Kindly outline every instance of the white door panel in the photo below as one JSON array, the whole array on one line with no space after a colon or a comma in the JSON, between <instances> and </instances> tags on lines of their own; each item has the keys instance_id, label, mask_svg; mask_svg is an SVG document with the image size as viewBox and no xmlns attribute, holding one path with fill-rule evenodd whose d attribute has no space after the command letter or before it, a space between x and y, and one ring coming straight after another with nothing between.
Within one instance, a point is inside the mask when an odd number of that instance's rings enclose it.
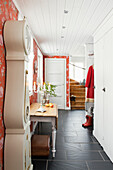
<instances>
[{"instance_id":1,"label":"white door panel","mask_svg":"<svg viewBox=\"0 0 113 170\"><path fill-rule=\"evenodd\" d=\"M65 82L66 84L65 77L65 59L54 59L48 58L50 59L45 59L45 82L48 83L55 85L57 85L55 92L57 96L58 97L50 97L50 102L55 103L57 104L59 109L64 109L65 107Z\"/></svg>"},{"instance_id":2,"label":"white door panel","mask_svg":"<svg viewBox=\"0 0 113 170\"><path fill-rule=\"evenodd\" d=\"M96 76L96 80L95 103L94 122L94 134L97 139L104 149L104 150L111 159L113 162L113 135L110 134L112 134L113 124L113 80L112 76L113 72L113 28L112 28L100 39L96 42L95 47L95 66L96 72L95 70ZM105 90L102 89L106 88L105 89Z\"/></svg>"},{"instance_id":3,"label":"white door panel","mask_svg":"<svg viewBox=\"0 0 113 170\"><path fill-rule=\"evenodd\" d=\"M103 87L103 64L99 64L103 61L103 41L101 40L99 41L95 44L95 54L96 58L94 59L95 63L94 62L95 66L95 88L96 86L95 91L95 105L94 110L95 108L95 113L99 113L94 115L94 134L99 141L102 146L104 142L104 133L103 128L104 124L103 115L103 89L102 91Z\"/></svg>"},{"instance_id":4,"label":"white door panel","mask_svg":"<svg viewBox=\"0 0 113 170\"><path fill-rule=\"evenodd\" d=\"M45 76L47 76L47 81L45 82L49 81L47 82L51 82L51 84L54 84L55 81L56 84L54 85L59 85L64 84L64 78L62 78L62 74L55 74L57 73L52 74L48 73L49 74ZM48 71L47 70L47 72L48 72Z\"/></svg>"},{"instance_id":5,"label":"white door panel","mask_svg":"<svg viewBox=\"0 0 113 170\"><path fill-rule=\"evenodd\" d=\"M104 82L105 91L104 94L104 132L105 144L104 142L105 150L108 154L109 152L109 156L113 158L113 152L111 152L111 147L113 147L112 140L113 142L113 136L111 134L113 127L113 122L112 124L113 116L113 100L112 102L113 96L113 80L112 76L113 70L113 29L111 29L104 37L104 77L105 75Z\"/></svg>"},{"instance_id":6,"label":"white door panel","mask_svg":"<svg viewBox=\"0 0 113 170\"><path fill-rule=\"evenodd\" d=\"M61 108L62 110L62 100L61 96L59 96L55 97L51 96L50 101L52 103L57 103L58 104L58 108Z\"/></svg>"}]
</instances>

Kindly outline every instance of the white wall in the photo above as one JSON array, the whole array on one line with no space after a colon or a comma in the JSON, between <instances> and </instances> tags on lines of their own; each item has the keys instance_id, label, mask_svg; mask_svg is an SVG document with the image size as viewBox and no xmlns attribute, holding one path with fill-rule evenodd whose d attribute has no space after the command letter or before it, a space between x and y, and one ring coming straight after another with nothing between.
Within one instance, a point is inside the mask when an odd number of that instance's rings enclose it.
<instances>
[{"instance_id":1,"label":"white wall","mask_svg":"<svg viewBox=\"0 0 113 170\"><path fill-rule=\"evenodd\" d=\"M86 67L85 76L86 78L87 74L87 73L90 66L94 64L94 55L91 54L94 54L94 44L92 43L88 43L86 44L85 45L85 69Z\"/></svg>"},{"instance_id":2,"label":"white wall","mask_svg":"<svg viewBox=\"0 0 113 170\"><path fill-rule=\"evenodd\" d=\"M85 67L85 57L84 56L82 57L78 56L80 57L77 56L75 57L71 57L71 62L69 62L75 65L75 66L70 65L70 70L69 68L70 72L70 78L71 78L79 82L82 82L85 77L85 71L82 69L80 69ZM79 67L74 67L77 66ZM77 68L80 67L82 68Z\"/></svg>"}]
</instances>

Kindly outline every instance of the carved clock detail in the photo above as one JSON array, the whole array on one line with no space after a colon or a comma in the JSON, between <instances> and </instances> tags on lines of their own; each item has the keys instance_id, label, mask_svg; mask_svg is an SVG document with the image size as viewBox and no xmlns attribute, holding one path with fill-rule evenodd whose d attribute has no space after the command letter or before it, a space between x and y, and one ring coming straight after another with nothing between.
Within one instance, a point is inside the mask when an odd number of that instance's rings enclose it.
<instances>
[{"instance_id":1,"label":"carved clock detail","mask_svg":"<svg viewBox=\"0 0 113 170\"><path fill-rule=\"evenodd\" d=\"M26 55L28 55L30 53L31 47L31 38L30 31L28 25L25 24L24 29L24 36L23 34L24 38L24 46Z\"/></svg>"}]
</instances>

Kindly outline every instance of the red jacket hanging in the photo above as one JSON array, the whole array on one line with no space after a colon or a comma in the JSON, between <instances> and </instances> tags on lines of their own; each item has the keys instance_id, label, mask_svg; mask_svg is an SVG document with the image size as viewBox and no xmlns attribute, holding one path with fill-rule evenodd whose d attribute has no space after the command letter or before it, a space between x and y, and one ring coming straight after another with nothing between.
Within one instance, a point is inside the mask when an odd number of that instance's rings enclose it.
<instances>
[{"instance_id":1,"label":"red jacket hanging","mask_svg":"<svg viewBox=\"0 0 113 170\"><path fill-rule=\"evenodd\" d=\"M89 68L86 80L86 81L85 87L89 88L87 90L87 98L92 99L94 99L94 70L92 64Z\"/></svg>"}]
</instances>

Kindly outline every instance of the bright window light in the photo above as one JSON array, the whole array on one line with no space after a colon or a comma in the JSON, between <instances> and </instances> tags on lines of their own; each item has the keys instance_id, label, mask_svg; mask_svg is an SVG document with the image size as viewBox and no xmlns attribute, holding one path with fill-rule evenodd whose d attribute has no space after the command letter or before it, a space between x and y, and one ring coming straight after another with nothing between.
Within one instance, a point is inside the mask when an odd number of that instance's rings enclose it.
<instances>
[{"instance_id":1,"label":"bright window light","mask_svg":"<svg viewBox=\"0 0 113 170\"><path fill-rule=\"evenodd\" d=\"M33 83L33 61L34 57L33 44L33 38L31 38L31 51L28 57L29 58L28 69L29 75L28 73L29 81L29 95L32 95L33 93L32 89Z\"/></svg>"}]
</instances>

